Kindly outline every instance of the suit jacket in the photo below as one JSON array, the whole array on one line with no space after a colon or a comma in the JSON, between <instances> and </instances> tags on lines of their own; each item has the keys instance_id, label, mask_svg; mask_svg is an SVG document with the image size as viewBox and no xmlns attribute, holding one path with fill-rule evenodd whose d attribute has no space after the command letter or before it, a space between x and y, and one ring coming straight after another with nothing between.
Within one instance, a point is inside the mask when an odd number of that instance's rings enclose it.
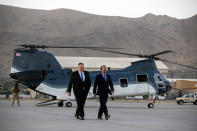
<instances>
[{"instance_id":1,"label":"suit jacket","mask_svg":"<svg viewBox=\"0 0 197 131\"><path fill-rule=\"evenodd\" d=\"M87 96L88 93L91 86L91 82L89 74L87 71L84 71L85 79L84 83L83 81L82 81L78 71L74 71L76 72L73 72L70 78L67 90L67 92L71 92L72 87L73 89L73 91L75 95L75 97L83 95ZM86 90L83 90L83 86L85 89Z\"/></svg>"},{"instance_id":2,"label":"suit jacket","mask_svg":"<svg viewBox=\"0 0 197 131\"><path fill-rule=\"evenodd\" d=\"M102 74L98 74L96 77L93 90L93 93L99 95L104 95L110 93L111 95L111 91L114 91L113 85L110 75L106 74L106 76L107 80L105 81ZM98 86L98 90L97 88Z\"/></svg>"}]
</instances>

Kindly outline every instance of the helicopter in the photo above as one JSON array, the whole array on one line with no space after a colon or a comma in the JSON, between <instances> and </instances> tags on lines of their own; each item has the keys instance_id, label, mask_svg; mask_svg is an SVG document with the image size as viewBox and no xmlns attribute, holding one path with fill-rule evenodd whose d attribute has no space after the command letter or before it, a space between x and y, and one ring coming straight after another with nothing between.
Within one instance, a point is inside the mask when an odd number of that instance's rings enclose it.
<instances>
[{"instance_id":1,"label":"helicopter","mask_svg":"<svg viewBox=\"0 0 197 131\"><path fill-rule=\"evenodd\" d=\"M140 57L145 59L131 63L131 65L127 67L120 70L108 70L108 74L110 75L114 85L114 94L110 97L129 96L154 96L167 94L171 90L172 86L170 82L159 72L155 63L155 60L159 60L191 68L197 69L196 67L181 64L162 59L157 56L172 52L168 50L153 54L152 55L134 54L119 52L110 49L116 49L118 48L98 47L86 47L58 46L54 46L27 44L22 45L17 45L23 48L14 49L14 54L11 68L10 77L14 79L18 82L37 92L48 95L53 99L35 104L38 106L48 105L52 104L56 104L60 107L64 106L64 101L66 101L66 107L71 107L72 103L71 101L75 100L74 94L71 93L71 96L68 96L66 92L69 80L72 73L72 69L66 68L63 69L53 54L42 50L48 48L69 48L88 49L98 51L120 54L130 56ZM90 76L91 80L91 87L87 98L93 98L93 85L96 75L101 71L89 71ZM150 102L152 103L148 103L148 108L154 108L154 102Z\"/></svg>"}]
</instances>

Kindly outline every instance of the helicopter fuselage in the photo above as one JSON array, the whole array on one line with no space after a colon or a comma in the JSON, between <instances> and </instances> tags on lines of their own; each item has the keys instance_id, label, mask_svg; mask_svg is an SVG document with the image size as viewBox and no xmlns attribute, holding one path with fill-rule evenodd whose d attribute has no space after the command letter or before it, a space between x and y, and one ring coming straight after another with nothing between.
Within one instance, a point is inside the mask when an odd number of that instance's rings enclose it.
<instances>
[{"instance_id":1,"label":"helicopter fuselage","mask_svg":"<svg viewBox=\"0 0 197 131\"><path fill-rule=\"evenodd\" d=\"M18 48L15 52L10 74L11 78L15 79L21 83L36 91L53 96L60 100L69 100L67 99L73 100L75 95L67 96L66 90L68 83L72 70L70 69L63 69L59 63L53 55L47 52L41 51L34 49L26 49L20 50ZM114 91L115 91L113 96L147 96L160 95L168 92L172 87L169 81L158 71L154 60L150 59L143 60L131 63L131 65L121 70L109 70L107 73L111 76L114 86ZM94 81L97 74L102 73L99 71L89 71L92 85L93 86ZM92 87L91 88L87 98L93 97L92 91Z\"/></svg>"}]
</instances>

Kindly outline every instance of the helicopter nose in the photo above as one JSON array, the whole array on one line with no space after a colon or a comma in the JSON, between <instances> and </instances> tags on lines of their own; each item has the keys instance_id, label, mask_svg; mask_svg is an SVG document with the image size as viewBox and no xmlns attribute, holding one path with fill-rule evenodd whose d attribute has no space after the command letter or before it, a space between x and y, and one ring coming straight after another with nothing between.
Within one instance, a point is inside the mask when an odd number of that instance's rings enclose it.
<instances>
[{"instance_id":1,"label":"helicopter nose","mask_svg":"<svg viewBox=\"0 0 197 131\"><path fill-rule=\"evenodd\" d=\"M166 91L169 92L172 88L172 84L170 82L166 82L165 85Z\"/></svg>"}]
</instances>

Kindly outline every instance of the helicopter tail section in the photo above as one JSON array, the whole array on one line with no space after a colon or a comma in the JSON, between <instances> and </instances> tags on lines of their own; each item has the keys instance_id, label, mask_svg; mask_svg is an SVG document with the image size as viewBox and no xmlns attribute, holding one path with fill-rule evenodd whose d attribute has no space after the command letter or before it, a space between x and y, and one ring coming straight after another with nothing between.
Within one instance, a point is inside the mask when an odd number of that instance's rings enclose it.
<instances>
[{"instance_id":1,"label":"helicopter tail section","mask_svg":"<svg viewBox=\"0 0 197 131\"><path fill-rule=\"evenodd\" d=\"M45 71L56 70L61 69L61 66L53 55L47 52L40 51L36 49L16 49L14 55L11 70L10 74L11 73L15 73L29 71L34 71L47 70Z\"/></svg>"},{"instance_id":2,"label":"helicopter tail section","mask_svg":"<svg viewBox=\"0 0 197 131\"><path fill-rule=\"evenodd\" d=\"M14 55L13 59L10 73L10 77L29 87L33 88L37 87L47 76L49 71L50 72L56 70L60 70L62 69L56 58L51 54L47 52L36 50L38 49L16 49L14 53Z\"/></svg>"}]
</instances>

